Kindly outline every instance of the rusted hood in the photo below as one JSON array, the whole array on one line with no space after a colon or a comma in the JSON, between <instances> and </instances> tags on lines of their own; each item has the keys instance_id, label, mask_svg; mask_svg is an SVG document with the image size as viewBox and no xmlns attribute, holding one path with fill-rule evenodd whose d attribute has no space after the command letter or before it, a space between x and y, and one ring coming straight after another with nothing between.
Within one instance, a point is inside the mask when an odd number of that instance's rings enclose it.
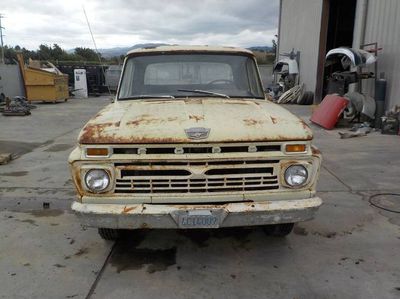
<instances>
[{"instance_id":1,"label":"rusted hood","mask_svg":"<svg viewBox=\"0 0 400 299\"><path fill-rule=\"evenodd\" d=\"M266 100L240 99L197 98L195 99L151 100L133 100L116 102L107 106L88 122L81 132L79 138L80 144L159 143L223 142L275 141L300 140L312 140L312 133L310 129L305 123L285 109ZM210 129L208 138L201 140L192 140L186 135L185 129L197 127Z\"/></svg>"}]
</instances>

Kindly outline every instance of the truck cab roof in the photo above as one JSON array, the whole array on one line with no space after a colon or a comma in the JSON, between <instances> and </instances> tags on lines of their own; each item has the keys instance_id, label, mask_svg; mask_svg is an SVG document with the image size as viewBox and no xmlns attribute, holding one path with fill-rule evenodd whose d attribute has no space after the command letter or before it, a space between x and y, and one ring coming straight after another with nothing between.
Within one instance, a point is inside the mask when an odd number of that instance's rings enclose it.
<instances>
[{"instance_id":1,"label":"truck cab roof","mask_svg":"<svg viewBox=\"0 0 400 299\"><path fill-rule=\"evenodd\" d=\"M215 53L238 54L243 54L249 56L254 56L254 54L249 50L243 48L235 47L214 46L202 45L204 46L192 45L170 45L166 46L160 46L148 47L140 48L132 50L127 53L128 56L135 55L151 54L160 53L168 53L166 52L175 53L208 53L206 52Z\"/></svg>"}]
</instances>

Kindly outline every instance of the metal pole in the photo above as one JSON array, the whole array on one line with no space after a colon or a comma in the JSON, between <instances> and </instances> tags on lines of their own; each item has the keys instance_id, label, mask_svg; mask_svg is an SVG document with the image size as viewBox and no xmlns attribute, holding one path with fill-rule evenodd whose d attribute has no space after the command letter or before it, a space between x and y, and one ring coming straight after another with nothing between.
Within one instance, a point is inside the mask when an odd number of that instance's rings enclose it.
<instances>
[{"instance_id":1,"label":"metal pole","mask_svg":"<svg viewBox=\"0 0 400 299\"><path fill-rule=\"evenodd\" d=\"M4 16L0 14L0 35L1 51L1 63L5 64L4 63L4 51L3 38L3 34L2 30L4 29L2 26L1 21L3 17Z\"/></svg>"},{"instance_id":2,"label":"metal pole","mask_svg":"<svg viewBox=\"0 0 400 299\"><path fill-rule=\"evenodd\" d=\"M98 51L97 45L93 34L91 28L86 12L86 11L83 4L82 6L83 12L87 23L90 34L92 38L93 43L95 48L96 54L97 54L100 65L104 79L105 81L105 72L103 63L101 58L101 54ZM107 88L108 90L110 96L111 94L110 85L109 87L107 84Z\"/></svg>"}]
</instances>

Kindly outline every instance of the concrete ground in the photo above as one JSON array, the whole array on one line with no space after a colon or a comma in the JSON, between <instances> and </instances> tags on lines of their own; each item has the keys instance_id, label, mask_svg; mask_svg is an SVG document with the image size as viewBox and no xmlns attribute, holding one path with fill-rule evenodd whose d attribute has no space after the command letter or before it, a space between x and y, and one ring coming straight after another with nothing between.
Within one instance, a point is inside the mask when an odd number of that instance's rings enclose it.
<instances>
[{"instance_id":1,"label":"concrete ground","mask_svg":"<svg viewBox=\"0 0 400 299\"><path fill-rule=\"evenodd\" d=\"M293 233L284 239L268 238L261 229L234 229L195 231L143 231L132 233L115 243L103 241L94 229L82 229L69 208L74 196L74 192L67 163L67 158L75 143L79 130L86 121L108 102L107 98L94 98L85 100L74 99L58 104L39 104L29 117L0 117L0 151L11 151L18 157L9 164L0 166L0 298L383 298L400 298L400 214L377 209L369 204L369 196L380 193L400 193L400 137L372 133L365 137L340 140L337 131L326 131L314 126L315 143L323 153L324 159L318 190L324 203L314 220L296 225ZM308 122L310 107L286 106Z\"/></svg>"}]
</instances>

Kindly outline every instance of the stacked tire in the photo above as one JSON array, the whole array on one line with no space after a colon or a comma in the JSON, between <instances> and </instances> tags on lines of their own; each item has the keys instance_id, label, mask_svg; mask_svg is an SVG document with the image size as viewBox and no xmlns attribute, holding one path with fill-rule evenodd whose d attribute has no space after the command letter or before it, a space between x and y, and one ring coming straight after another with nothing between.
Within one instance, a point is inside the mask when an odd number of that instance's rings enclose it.
<instances>
[{"instance_id":1,"label":"stacked tire","mask_svg":"<svg viewBox=\"0 0 400 299\"><path fill-rule=\"evenodd\" d=\"M303 93L302 97L299 97L297 104L302 105L312 105L314 101L314 93L310 91L307 91Z\"/></svg>"}]
</instances>

